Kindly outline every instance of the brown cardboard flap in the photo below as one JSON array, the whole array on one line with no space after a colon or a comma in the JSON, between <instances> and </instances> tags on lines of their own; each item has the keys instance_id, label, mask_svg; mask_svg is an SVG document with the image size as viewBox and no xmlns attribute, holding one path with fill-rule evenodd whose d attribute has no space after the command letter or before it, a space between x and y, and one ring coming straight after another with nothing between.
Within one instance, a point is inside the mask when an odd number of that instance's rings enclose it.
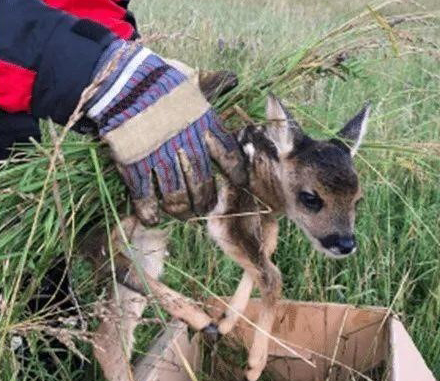
<instances>
[{"instance_id":1,"label":"brown cardboard flap","mask_svg":"<svg viewBox=\"0 0 440 381\"><path fill-rule=\"evenodd\" d=\"M411 381L415 380L422 381L436 381L431 371L427 367L425 362L415 346L411 338L400 321L393 317L390 325L391 331L390 336L392 360L393 364L392 369L392 381Z\"/></svg>"},{"instance_id":2,"label":"brown cardboard flap","mask_svg":"<svg viewBox=\"0 0 440 381\"><path fill-rule=\"evenodd\" d=\"M300 354L316 364L315 369L272 341L268 352L273 356L268 366L279 374L281 379L291 379L291 374L295 375L294 379L300 381L309 381L324 380L330 374L330 380L357 374L348 368L353 368L360 373L377 366L386 359L388 351L388 344L386 317L386 309L380 308L358 309L349 305L296 302L284 300L278 304L276 318L272 334ZM233 333L248 349L252 343L254 329L241 318ZM260 300L252 299L247 308L245 314L252 322L256 323L260 309ZM219 301L211 300L211 311L218 317L223 310L222 305Z\"/></svg>"},{"instance_id":3,"label":"brown cardboard flap","mask_svg":"<svg viewBox=\"0 0 440 381\"><path fill-rule=\"evenodd\" d=\"M366 379L359 376L360 372L373 380L414 381L436 381L402 324L396 318L390 317L386 308L358 308L348 305L299 302L284 300L278 303L273 335L316 364L316 368L311 367L302 360L275 343L271 342L268 369L274 380L317 381L357 380ZM177 342L182 353L196 372L200 363L198 335L189 341L186 326L182 323L174 323L160 338L146 357L139 361L135 369L135 381L191 381L175 346ZM232 334L247 347L252 343L254 329L241 318ZM256 322L260 308L260 299L251 299L245 314L252 322ZM220 301L212 299L206 304L212 316L219 318L226 307Z\"/></svg>"},{"instance_id":4,"label":"brown cardboard flap","mask_svg":"<svg viewBox=\"0 0 440 381\"><path fill-rule=\"evenodd\" d=\"M183 322L173 321L164 333L149 351L147 355L139 360L134 367L134 381L188 381L190 380L182 360L181 355L183 355L193 370L197 371L198 367L199 347L199 341L196 337L190 340L187 331L187 326Z\"/></svg>"}]
</instances>

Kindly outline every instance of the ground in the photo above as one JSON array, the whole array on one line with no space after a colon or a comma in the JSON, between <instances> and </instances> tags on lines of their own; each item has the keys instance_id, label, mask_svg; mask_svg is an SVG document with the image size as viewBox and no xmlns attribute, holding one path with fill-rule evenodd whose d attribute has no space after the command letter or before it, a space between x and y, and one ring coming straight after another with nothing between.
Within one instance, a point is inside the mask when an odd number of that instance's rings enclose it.
<instances>
[{"instance_id":1,"label":"ground","mask_svg":"<svg viewBox=\"0 0 440 381\"><path fill-rule=\"evenodd\" d=\"M440 33L439 21L431 18L421 20L404 30L414 47L409 55L403 43L382 24L382 39L363 39L364 30L351 34L349 29L336 37L328 36L323 51L337 45L338 52L347 55L342 68L330 69L324 65L311 76L280 77L269 86L285 103L305 129L314 136L327 136L338 129L368 100L372 101L373 111L365 143L355 161L365 196L357 211L358 254L348 259L334 262L317 253L293 224L282 218L280 238L275 260L283 275L283 297L294 299L383 306L389 307L400 316L430 368L440 378L440 158L440 83L438 37ZM377 25L385 15L415 15L427 11L439 16L440 9L437 0L424 0L420 7L414 2L395 3L376 14L368 9L366 1L331 0L226 0L134 1L132 7L147 43L159 53L201 68L235 70L238 74L243 88L253 89L238 100L240 105L256 121L262 117L264 90L254 90L253 83L262 83L276 72L279 57L288 57L285 63L295 65L310 46L337 26L365 11L370 23ZM62 165L57 175L61 186L61 200L65 202L68 236L62 239L55 192L50 188L36 224L34 237L27 241L43 184L47 159L43 153L32 164L23 163L20 168L0 167L0 202L4 202L0 214L0 282L4 287L4 296L15 289L17 274L30 285L16 294L13 305L7 307L7 323L0 324L2 343L8 345L13 335L28 333L33 346L27 357L37 379L54 380L85 379L71 355L53 372L48 372L38 358L45 344L37 343L31 326L45 320L29 313L24 306L58 253L75 251L75 233L100 216L112 225L112 204L105 193L108 188L119 210L126 210L122 186L117 177L104 173L104 177L96 176L97 168L106 166L105 152L95 144L73 137L65 148L69 175L64 175ZM167 220L166 225L171 228L171 255L164 281L171 287L199 300L211 294L230 295L239 281L241 272L235 264L224 256L208 238L203 224ZM89 269L73 255L73 286L84 312L97 297ZM20 360L4 349L0 354L1 380L15 379ZM137 330L137 356L146 351L148 344L160 331L160 325L148 324ZM11 212L24 216L28 225L11 225ZM98 366L88 367L88 380L101 380ZM229 98L216 104L221 112L231 104ZM90 357L90 346L77 344ZM68 218L75 214L75 228ZM147 317L155 316L153 309L146 312Z\"/></svg>"}]
</instances>

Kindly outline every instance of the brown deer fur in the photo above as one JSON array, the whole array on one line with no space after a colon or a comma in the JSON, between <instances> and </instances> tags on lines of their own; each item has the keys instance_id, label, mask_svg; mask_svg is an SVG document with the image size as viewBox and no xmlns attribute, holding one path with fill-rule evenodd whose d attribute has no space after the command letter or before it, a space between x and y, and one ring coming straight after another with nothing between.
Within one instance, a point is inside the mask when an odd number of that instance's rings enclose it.
<instances>
[{"instance_id":1,"label":"brown deer fur","mask_svg":"<svg viewBox=\"0 0 440 381\"><path fill-rule=\"evenodd\" d=\"M266 365L269 339L275 315L275 305L282 293L282 280L280 272L270 259L276 248L278 231L277 215L285 214L306 234L316 249L332 257L341 257L355 252L354 229L355 206L361 195L352 159L358 148L365 131L370 109L368 105L338 133L338 138L327 141L318 141L306 136L277 98L269 96L267 106L267 125L263 127L249 126L238 134L238 139L247 158L250 183L246 189L236 187L227 182L220 187L216 206L209 215L208 229L211 236L227 255L233 258L244 270L242 279L223 318L216 324L221 335L230 332L245 309L254 285L260 290L263 303L257 324L263 332L256 330L253 344L249 351L248 368L246 375L248 380L257 380ZM168 312L198 329L212 327L211 318L186 298L169 289L148 274L148 269L144 268L141 275L138 271L133 277L142 275L153 293ZM130 217L127 225L136 225L134 218ZM127 256L127 250L120 246L122 252ZM131 282L139 286L139 282L133 278ZM270 213L260 213L270 207ZM127 235L129 242L133 237L132 233ZM233 215L227 218L216 217Z\"/></svg>"}]
</instances>

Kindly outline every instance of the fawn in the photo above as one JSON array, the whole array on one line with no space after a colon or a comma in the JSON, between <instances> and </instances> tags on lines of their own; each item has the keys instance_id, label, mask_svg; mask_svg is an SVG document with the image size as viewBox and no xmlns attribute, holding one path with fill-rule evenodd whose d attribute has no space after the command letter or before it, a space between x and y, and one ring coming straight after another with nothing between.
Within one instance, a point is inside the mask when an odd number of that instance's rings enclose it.
<instances>
[{"instance_id":1,"label":"fawn","mask_svg":"<svg viewBox=\"0 0 440 381\"><path fill-rule=\"evenodd\" d=\"M148 264L143 265L143 274L127 271L118 279L136 289L141 287L139 275L143 277L158 302L173 316L183 320L197 330L225 334L231 331L246 307L254 285L261 291L262 307L256 324L262 329L255 331L253 343L249 351L248 366L245 377L250 381L258 380L267 362L269 338L275 316L275 306L282 293L282 280L280 272L270 259L277 246L278 226L276 215L284 214L304 232L317 250L335 258L342 258L355 252L356 244L354 233L355 205L362 196L352 158L356 153L366 130L370 109L368 104L340 130L334 139L327 141L315 140L307 136L290 114L276 97L269 95L266 108L267 124L263 126L248 126L236 134L247 160L250 182L245 190L228 183L223 184L219 191L217 205L209 214L208 229L210 235L225 253L234 259L244 270L241 281L222 318L217 323L189 300L158 281L160 270L148 269ZM148 246L156 246L155 240L148 239L148 231L133 217L129 217L121 223L128 240L135 249L135 256L122 241L119 233L114 233L114 242L125 257L137 257L142 261L142 253L149 252ZM155 263L161 268L160 262L163 258L163 249L157 260L147 263ZM165 235L156 234L160 241L165 239ZM260 213L267 206L271 212ZM125 268L129 270L130 264L126 263Z\"/></svg>"}]
</instances>

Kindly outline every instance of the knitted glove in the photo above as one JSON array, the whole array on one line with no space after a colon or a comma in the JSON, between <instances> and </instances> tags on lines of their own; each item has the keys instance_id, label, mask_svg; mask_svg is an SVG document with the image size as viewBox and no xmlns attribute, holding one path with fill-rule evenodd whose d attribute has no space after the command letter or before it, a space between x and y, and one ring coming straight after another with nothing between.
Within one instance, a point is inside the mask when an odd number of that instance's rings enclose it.
<instances>
[{"instance_id":1,"label":"knitted glove","mask_svg":"<svg viewBox=\"0 0 440 381\"><path fill-rule=\"evenodd\" d=\"M247 179L244 169L243 159L235 137L227 133L222 129L220 120L199 90L196 73L184 65L165 60L142 46L116 41L105 52L98 67L104 68L110 59L117 60L117 66L100 87L96 95L87 106L87 115L98 124L100 138L109 144L118 168L130 190L138 217L146 223L150 224L158 222L158 194L163 210L179 218L186 218L192 215L205 213L216 204L216 190L210 163L210 156L234 184L244 185Z\"/></svg>"}]
</instances>

